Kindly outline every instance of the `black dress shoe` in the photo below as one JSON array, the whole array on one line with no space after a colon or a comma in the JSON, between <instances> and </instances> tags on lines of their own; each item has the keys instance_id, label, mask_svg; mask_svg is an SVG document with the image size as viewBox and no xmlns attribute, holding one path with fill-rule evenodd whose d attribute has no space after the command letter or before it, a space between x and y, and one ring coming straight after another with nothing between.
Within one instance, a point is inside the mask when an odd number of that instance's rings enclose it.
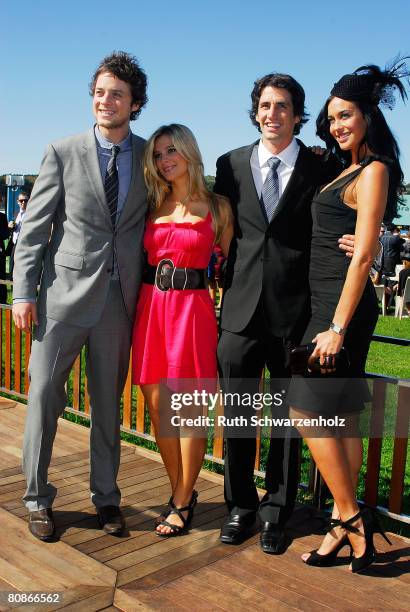
<instances>
[{"instance_id":1,"label":"black dress shoe","mask_svg":"<svg viewBox=\"0 0 410 612\"><path fill-rule=\"evenodd\" d=\"M287 540L284 528L276 523L266 522L261 523L260 544L262 551L268 554L281 554L286 550Z\"/></svg>"},{"instance_id":2,"label":"black dress shoe","mask_svg":"<svg viewBox=\"0 0 410 612\"><path fill-rule=\"evenodd\" d=\"M48 542L54 540L55 526L53 518L52 510L51 508L47 508L36 511L29 511L29 521L28 525L30 531L34 536L42 541Z\"/></svg>"},{"instance_id":3,"label":"black dress shoe","mask_svg":"<svg viewBox=\"0 0 410 612\"><path fill-rule=\"evenodd\" d=\"M121 535L125 527L125 522L123 516L119 507L117 506L110 505L97 508L98 517L100 525L104 532L111 535Z\"/></svg>"},{"instance_id":4,"label":"black dress shoe","mask_svg":"<svg viewBox=\"0 0 410 612\"><path fill-rule=\"evenodd\" d=\"M254 513L251 513L244 516L242 516L235 514L228 516L221 529L220 538L221 542L227 544L233 544L235 545L240 543L244 540L254 523L256 518Z\"/></svg>"}]
</instances>

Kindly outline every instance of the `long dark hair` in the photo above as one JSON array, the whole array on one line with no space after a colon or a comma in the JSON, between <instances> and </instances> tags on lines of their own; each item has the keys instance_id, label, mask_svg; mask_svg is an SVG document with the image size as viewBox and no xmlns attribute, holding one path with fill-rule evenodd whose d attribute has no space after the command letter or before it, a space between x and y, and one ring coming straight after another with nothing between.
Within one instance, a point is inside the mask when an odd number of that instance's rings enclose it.
<instances>
[{"instance_id":1,"label":"long dark hair","mask_svg":"<svg viewBox=\"0 0 410 612\"><path fill-rule=\"evenodd\" d=\"M399 160L400 152L397 142L391 131L379 106L380 105L393 110L397 93L404 101L408 98L404 82L409 84L410 70L405 62L410 58L397 56L384 70L373 64L362 66L350 74L343 75L333 87L329 98L320 112L316 122L317 134L326 144L327 148L345 165L351 164L351 153L342 151L336 141L330 134L328 116L328 106L331 99L335 97L354 103L361 112L367 124L367 128L361 145L367 145L373 156L386 164L389 171L389 184L386 208L384 219L388 222L396 217L398 204L403 202L401 195L404 191L404 177Z\"/></svg>"},{"instance_id":2,"label":"long dark hair","mask_svg":"<svg viewBox=\"0 0 410 612\"><path fill-rule=\"evenodd\" d=\"M366 144L374 156L387 165L389 172L389 184L386 208L384 219L387 222L397 217L398 206L402 201L401 194L404 189L404 175L399 161L400 151L398 144L389 127L381 110L373 103L361 101L353 102L359 109L367 122L367 127L362 145ZM316 121L316 133L325 143L327 148L341 161L344 166L348 166L351 162L351 151L343 151L330 133L328 115L328 105L334 96L330 96L321 110Z\"/></svg>"}]
</instances>

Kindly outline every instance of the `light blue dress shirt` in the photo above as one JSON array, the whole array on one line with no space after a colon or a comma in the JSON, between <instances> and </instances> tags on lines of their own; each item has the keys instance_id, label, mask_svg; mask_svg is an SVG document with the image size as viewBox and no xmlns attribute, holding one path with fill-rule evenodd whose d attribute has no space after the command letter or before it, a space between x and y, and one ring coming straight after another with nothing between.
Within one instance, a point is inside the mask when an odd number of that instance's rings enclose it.
<instances>
[{"instance_id":1,"label":"light blue dress shirt","mask_svg":"<svg viewBox=\"0 0 410 612\"><path fill-rule=\"evenodd\" d=\"M117 145L120 149L116 159L119 183L119 187L117 209L117 222L125 203L128 193L131 181L132 171L132 135L130 131L126 138ZM105 179L108 163L111 156L111 150L114 144L103 136L96 125L94 129L97 146L97 151L100 168L103 184L105 183Z\"/></svg>"}]
</instances>

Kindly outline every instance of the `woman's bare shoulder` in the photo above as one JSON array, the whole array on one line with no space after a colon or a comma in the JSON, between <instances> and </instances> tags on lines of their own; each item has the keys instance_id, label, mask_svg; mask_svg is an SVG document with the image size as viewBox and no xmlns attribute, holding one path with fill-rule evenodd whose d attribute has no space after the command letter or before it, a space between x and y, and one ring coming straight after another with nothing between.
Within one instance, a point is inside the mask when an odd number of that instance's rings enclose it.
<instances>
[{"instance_id":1,"label":"woman's bare shoulder","mask_svg":"<svg viewBox=\"0 0 410 612\"><path fill-rule=\"evenodd\" d=\"M368 164L366 165L361 174L361 178L363 178L366 180L388 180L389 172L387 164L379 160L373 160Z\"/></svg>"}]
</instances>

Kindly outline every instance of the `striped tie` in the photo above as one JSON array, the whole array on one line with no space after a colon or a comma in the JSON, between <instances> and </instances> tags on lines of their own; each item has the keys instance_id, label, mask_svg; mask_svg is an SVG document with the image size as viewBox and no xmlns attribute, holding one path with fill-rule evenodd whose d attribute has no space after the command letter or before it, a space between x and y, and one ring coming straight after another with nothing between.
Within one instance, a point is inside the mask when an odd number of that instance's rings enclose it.
<instances>
[{"instance_id":1,"label":"striped tie","mask_svg":"<svg viewBox=\"0 0 410 612\"><path fill-rule=\"evenodd\" d=\"M104 185L107 203L110 213L112 224L114 226L116 222L117 209L119 184L116 160L118 154L120 150L120 146L116 145L113 145L111 151L111 156L109 160L105 177L105 183Z\"/></svg>"},{"instance_id":2,"label":"striped tie","mask_svg":"<svg viewBox=\"0 0 410 612\"><path fill-rule=\"evenodd\" d=\"M270 169L263 185L261 197L266 213L269 224L270 223L279 200L279 181L277 169L282 160L275 157L270 157L267 161Z\"/></svg>"}]
</instances>

